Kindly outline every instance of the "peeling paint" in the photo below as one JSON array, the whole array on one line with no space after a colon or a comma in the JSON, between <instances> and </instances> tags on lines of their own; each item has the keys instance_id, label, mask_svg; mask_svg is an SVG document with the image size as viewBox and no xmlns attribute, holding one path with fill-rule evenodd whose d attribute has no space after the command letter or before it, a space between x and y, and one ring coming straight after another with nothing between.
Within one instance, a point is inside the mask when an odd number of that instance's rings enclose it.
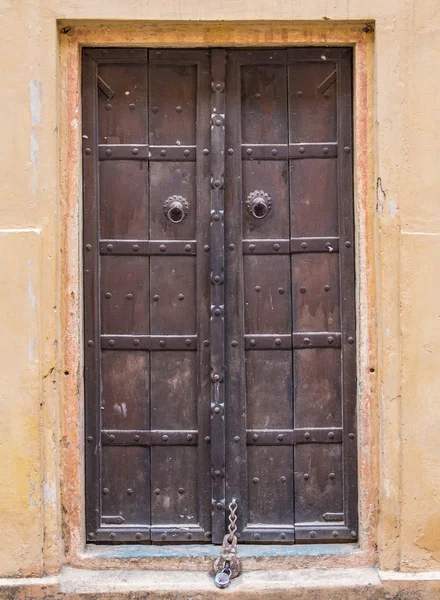
<instances>
[{"instance_id":1,"label":"peeling paint","mask_svg":"<svg viewBox=\"0 0 440 600\"><path fill-rule=\"evenodd\" d=\"M383 189L382 187L382 183L381 178L377 178L376 193L376 212L378 216L381 216L385 204L386 198L386 194Z\"/></svg>"}]
</instances>

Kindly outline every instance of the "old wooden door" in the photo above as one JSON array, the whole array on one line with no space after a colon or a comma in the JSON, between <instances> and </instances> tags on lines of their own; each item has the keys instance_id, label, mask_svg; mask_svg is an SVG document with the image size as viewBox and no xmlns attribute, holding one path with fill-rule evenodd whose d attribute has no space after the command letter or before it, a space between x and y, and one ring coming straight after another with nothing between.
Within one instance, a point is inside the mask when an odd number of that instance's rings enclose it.
<instances>
[{"instance_id":1,"label":"old wooden door","mask_svg":"<svg viewBox=\"0 0 440 600\"><path fill-rule=\"evenodd\" d=\"M354 264L352 179L351 50L317 48L262 50L158 50L111 48L83 50L84 290L85 312L86 482L87 538L95 542L222 542L229 501L237 499L239 542L272 543L347 541L357 539L356 424Z\"/></svg>"}]
</instances>

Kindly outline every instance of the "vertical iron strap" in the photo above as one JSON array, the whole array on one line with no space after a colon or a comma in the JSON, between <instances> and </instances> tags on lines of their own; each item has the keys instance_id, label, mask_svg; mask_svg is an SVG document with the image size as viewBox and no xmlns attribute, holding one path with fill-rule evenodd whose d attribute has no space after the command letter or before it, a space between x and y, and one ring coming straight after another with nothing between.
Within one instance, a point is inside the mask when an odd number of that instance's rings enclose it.
<instances>
[{"instance_id":1,"label":"vertical iron strap","mask_svg":"<svg viewBox=\"0 0 440 600\"><path fill-rule=\"evenodd\" d=\"M212 486L212 543L221 543L225 532L225 426L224 403L225 398L224 383L225 337L224 308L224 188L225 112L225 50L215 48L212 52L212 92L211 115L211 222L210 226L211 256L211 400L211 462Z\"/></svg>"}]
</instances>

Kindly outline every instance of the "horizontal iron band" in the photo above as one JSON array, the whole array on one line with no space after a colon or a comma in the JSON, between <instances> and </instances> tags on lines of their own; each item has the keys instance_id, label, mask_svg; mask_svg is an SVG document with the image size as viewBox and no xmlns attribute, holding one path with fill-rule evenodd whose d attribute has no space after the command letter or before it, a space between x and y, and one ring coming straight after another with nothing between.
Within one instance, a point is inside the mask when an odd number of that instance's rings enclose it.
<instances>
[{"instance_id":1,"label":"horizontal iron band","mask_svg":"<svg viewBox=\"0 0 440 600\"><path fill-rule=\"evenodd\" d=\"M99 242L100 255L138 255L142 256L153 255L178 255L193 256L196 254L197 244L196 240L184 240L180 241L168 240L132 240L104 239Z\"/></svg>"},{"instance_id":2,"label":"horizontal iron band","mask_svg":"<svg viewBox=\"0 0 440 600\"><path fill-rule=\"evenodd\" d=\"M166 335L162 336L154 335L101 335L101 348L108 350L149 350L153 351L160 350L197 350L197 335Z\"/></svg>"},{"instance_id":3,"label":"horizontal iron band","mask_svg":"<svg viewBox=\"0 0 440 600\"><path fill-rule=\"evenodd\" d=\"M87 537L88 541L111 542L140 542L144 541L173 542L203 541L208 542L211 538L210 534L199 527L180 527L176 526L168 528L164 528L164 526L124 526L112 525L108 527L100 527L97 531L89 533Z\"/></svg>"},{"instance_id":4,"label":"horizontal iron band","mask_svg":"<svg viewBox=\"0 0 440 600\"><path fill-rule=\"evenodd\" d=\"M279 254L302 253L326 253L339 252L339 237L316 237L304 238L281 239L246 239L242 241L243 254L253 254L257 255L264 254Z\"/></svg>"},{"instance_id":5,"label":"horizontal iron band","mask_svg":"<svg viewBox=\"0 0 440 600\"><path fill-rule=\"evenodd\" d=\"M249 334L245 335L245 350L276 350L314 348L341 348L341 333L337 332L300 332L302 333L286 334L261 335L255 334Z\"/></svg>"},{"instance_id":6,"label":"horizontal iron band","mask_svg":"<svg viewBox=\"0 0 440 600\"><path fill-rule=\"evenodd\" d=\"M271 527L255 527L249 526L239 533L239 542L272 542L276 541L278 543L291 543L295 541L295 528L292 526L285 525L287 526Z\"/></svg>"},{"instance_id":7,"label":"horizontal iron band","mask_svg":"<svg viewBox=\"0 0 440 600\"><path fill-rule=\"evenodd\" d=\"M196 146L189 145L185 146L155 146L144 144L101 144L98 146L99 152L99 160L134 160L171 161L196 161Z\"/></svg>"},{"instance_id":8,"label":"horizontal iron band","mask_svg":"<svg viewBox=\"0 0 440 600\"><path fill-rule=\"evenodd\" d=\"M196 446L198 443L198 430L103 430L101 433L101 441L103 446Z\"/></svg>"},{"instance_id":9,"label":"horizontal iron band","mask_svg":"<svg viewBox=\"0 0 440 600\"><path fill-rule=\"evenodd\" d=\"M273 430L257 429L247 430L247 445L276 446L289 446L298 444L319 443L327 444L328 443L342 443L342 428L336 427L334 428L309 428L281 429Z\"/></svg>"},{"instance_id":10,"label":"horizontal iron band","mask_svg":"<svg viewBox=\"0 0 440 600\"><path fill-rule=\"evenodd\" d=\"M242 144L241 148L242 160L284 160L291 159L324 158L335 158L338 154L338 147L336 142L330 142L326 143L305 143L283 144Z\"/></svg>"},{"instance_id":11,"label":"horizontal iron band","mask_svg":"<svg viewBox=\"0 0 440 600\"><path fill-rule=\"evenodd\" d=\"M308 48L294 48L288 49L278 48L271 50L262 50L258 49L249 51L247 50L235 50L231 52L231 56L240 64L256 63L257 64L282 64L299 62L304 61L310 62L337 61L350 52L349 48L336 47L330 48Z\"/></svg>"},{"instance_id":12,"label":"horizontal iron band","mask_svg":"<svg viewBox=\"0 0 440 600\"><path fill-rule=\"evenodd\" d=\"M350 529L348 527L334 524L334 525L319 526L311 525L295 525L295 531L296 541L300 543L307 543L320 542L323 540L337 542L355 542L357 539L357 532Z\"/></svg>"}]
</instances>

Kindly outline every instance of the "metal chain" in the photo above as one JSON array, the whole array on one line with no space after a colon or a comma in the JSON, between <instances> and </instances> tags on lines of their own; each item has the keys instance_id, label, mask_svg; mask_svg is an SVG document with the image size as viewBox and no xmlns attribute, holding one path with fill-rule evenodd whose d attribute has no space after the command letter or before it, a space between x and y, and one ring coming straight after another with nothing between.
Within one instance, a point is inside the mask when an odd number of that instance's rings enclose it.
<instances>
[{"instance_id":1,"label":"metal chain","mask_svg":"<svg viewBox=\"0 0 440 600\"><path fill-rule=\"evenodd\" d=\"M229 505L229 524L228 528L229 534L229 542L232 543L233 538L237 529L236 520L237 522L237 503L235 498L233 498L231 503Z\"/></svg>"}]
</instances>

